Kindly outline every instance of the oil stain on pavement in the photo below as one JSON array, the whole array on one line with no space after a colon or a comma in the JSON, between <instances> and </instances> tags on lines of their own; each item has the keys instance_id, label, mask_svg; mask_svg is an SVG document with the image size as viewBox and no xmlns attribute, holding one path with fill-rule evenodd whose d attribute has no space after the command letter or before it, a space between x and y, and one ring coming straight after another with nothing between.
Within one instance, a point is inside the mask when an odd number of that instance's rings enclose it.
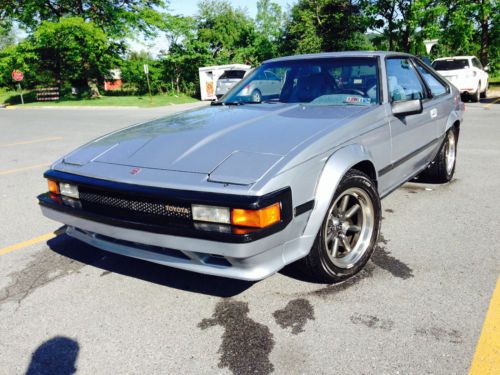
<instances>
[{"instance_id":1,"label":"oil stain on pavement","mask_svg":"<svg viewBox=\"0 0 500 375\"><path fill-rule=\"evenodd\" d=\"M277 324L284 329L291 327L292 329L292 334L296 335L304 331L304 327L308 320L314 320L314 310L312 304L306 299L300 298L289 301L285 308L275 311L273 314Z\"/></svg>"},{"instance_id":2,"label":"oil stain on pavement","mask_svg":"<svg viewBox=\"0 0 500 375\"><path fill-rule=\"evenodd\" d=\"M463 342L462 336L459 331L452 329L453 330L448 330L438 327L430 327L428 328L420 328L415 331L415 334L419 336L431 337L437 341L447 341L451 343L458 344Z\"/></svg>"},{"instance_id":3,"label":"oil stain on pavement","mask_svg":"<svg viewBox=\"0 0 500 375\"><path fill-rule=\"evenodd\" d=\"M269 361L269 356L274 346L274 341L273 336L268 327L254 321L248 317L249 308L248 303L227 299L218 303L211 318L202 320L198 325L199 328L204 329L218 325L225 329L222 339L222 343L219 349L220 357L219 368L227 367L233 374L254 374L258 375L271 373L274 369L273 364Z\"/></svg>"},{"instance_id":4,"label":"oil stain on pavement","mask_svg":"<svg viewBox=\"0 0 500 375\"><path fill-rule=\"evenodd\" d=\"M364 279L372 277L373 275L374 268L372 264L368 263L360 272L346 280L340 283L332 284L318 290L313 291L307 294L314 296L326 298L327 297L344 291L354 286L359 282Z\"/></svg>"},{"instance_id":5,"label":"oil stain on pavement","mask_svg":"<svg viewBox=\"0 0 500 375\"><path fill-rule=\"evenodd\" d=\"M379 243L371 257L371 261L379 267L389 272L394 276L405 280L413 277L413 270L407 265L393 256L386 249L383 245L387 245L388 241L381 235L380 236Z\"/></svg>"},{"instance_id":6,"label":"oil stain on pavement","mask_svg":"<svg viewBox=\"0 0 500 375\"><path fill-rule=\"evenodd\" d=\"M356 313L351 316L350 319L353 324L361 324L373 329L380 329L388 331L392 329L394 325L393 321L386 319L381 319L373 315L359 314Z\"/></svg>"}]
</instances>

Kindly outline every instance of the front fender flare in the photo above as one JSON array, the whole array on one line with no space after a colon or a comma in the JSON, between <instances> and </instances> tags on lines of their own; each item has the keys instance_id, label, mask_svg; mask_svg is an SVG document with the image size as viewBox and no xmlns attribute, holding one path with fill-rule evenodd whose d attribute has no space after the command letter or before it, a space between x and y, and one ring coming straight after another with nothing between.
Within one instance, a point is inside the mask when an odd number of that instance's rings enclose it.
<instances>
[{"instance_id":1,"label":"front fender flare","mask_svg":"<svg viewBox=\"0 0 500 375\"><path fill-rule=\"evenodd\" d=\"M339 183L345 174L357 164L364 161L368 161L374 164L370 153L364 146L357 144L352 144L341 148L334 152L327 160L317 183L315 194L314 206L303 234L304 238L308 239L305 246L305 254L308 253L321 226Z\"/></svg>"}]
</instances>

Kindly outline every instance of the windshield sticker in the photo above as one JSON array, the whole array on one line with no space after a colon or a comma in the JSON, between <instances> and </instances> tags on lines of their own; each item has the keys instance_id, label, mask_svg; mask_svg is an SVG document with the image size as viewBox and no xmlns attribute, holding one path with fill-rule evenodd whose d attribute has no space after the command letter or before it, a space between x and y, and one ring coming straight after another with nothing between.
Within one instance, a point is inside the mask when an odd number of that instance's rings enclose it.
<instances>
[{"instance_id":1,"label":"windshield sticker","mask_svg":"<svg viewBox=\"0 0 500 375\"><path fill-rule=\"evenodd\" d=\"M371 98L353 97L346 97L346 98L344 101L347 103L354 103L359 104L357 103L364 104L370 104L371 102Z\"/></svg>"}]
</instances>

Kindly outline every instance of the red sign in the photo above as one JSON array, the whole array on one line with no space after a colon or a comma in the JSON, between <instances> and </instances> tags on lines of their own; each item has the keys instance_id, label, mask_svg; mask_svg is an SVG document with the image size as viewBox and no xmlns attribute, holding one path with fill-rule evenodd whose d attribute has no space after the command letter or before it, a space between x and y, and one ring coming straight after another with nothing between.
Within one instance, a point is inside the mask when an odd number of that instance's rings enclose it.
<instances>
[{"instance_id":1,"label":"red sign","mask_svg":"<svg viewBox=\"0 0 500 375\"><path fill-rule=\"evenodd\" d=\"M22 81L24 77L24 73L18 70L13 70L12 73L12 78L16 81Z\"/></svg>"}]
</instances>

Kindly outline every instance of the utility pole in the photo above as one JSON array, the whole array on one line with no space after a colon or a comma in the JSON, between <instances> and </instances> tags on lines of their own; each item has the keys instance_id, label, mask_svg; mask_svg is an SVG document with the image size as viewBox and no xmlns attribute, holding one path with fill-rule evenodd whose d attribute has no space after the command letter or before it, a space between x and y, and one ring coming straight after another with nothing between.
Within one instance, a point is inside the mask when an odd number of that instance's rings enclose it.
<instances>
[{"instance_id":1,"label":"utility pole","mask_svg":"<svg viewBox=\"0 0 500 375\"><path fill-rule=\"evenodd\" d=\"M147 82L150 99L151 104L152 102L152 96L150 84L149 75L149 68L148 64L144 64L143 66L145 75L146 75Z\"/></svg>"}]
</instances>

